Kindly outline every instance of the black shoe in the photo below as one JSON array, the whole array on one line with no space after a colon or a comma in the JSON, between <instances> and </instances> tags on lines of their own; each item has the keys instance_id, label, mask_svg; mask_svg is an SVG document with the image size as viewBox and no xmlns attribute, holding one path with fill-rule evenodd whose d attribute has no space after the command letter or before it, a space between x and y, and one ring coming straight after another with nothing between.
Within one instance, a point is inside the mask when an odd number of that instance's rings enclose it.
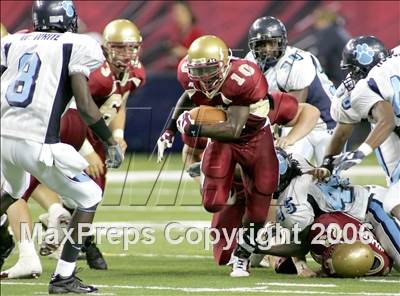
<instances>
[{"instance_id":1,"label":"black shoe","mask_svg":"<svg viewBox=\"0 0 400 296\"><path fill-rule=\"evenodd\" d=\"M75 276L75 272L69 277L65 278L59 275L53 275L49 284L48 290L49 294L53 294L76 293L90 293L98 291L98 289L93 286L83 284L81 280L77 277Z\"/></svg>"},{"instance_id":2,"label":"black shoe","mask_svg":"<svg viewBox=\"0 0 400 296\"><path fill-rule=\"evenodd\" d=\"M8 229L5 227L5 229L2 229L0 231L3 232L1 236L0 255L0 270L1 270L5 260L10 254L14 248L15 246L12 235L11 236L8 232ZM1 227L2 228L4 227L4 225Z\"/></svg>"},{"instance_id":3,"label":"black shoe","mask_svg":"<svg viewBox=\"0 0 400 296\"><path fill-rule=\"evenodd\" d=\"M93 242L89 245L84 247L83 250L86 254L86 259L87 263L91 269L103 270L107 270L107 264L101 252L94 242Z\"/></svg>"}]
</instances>

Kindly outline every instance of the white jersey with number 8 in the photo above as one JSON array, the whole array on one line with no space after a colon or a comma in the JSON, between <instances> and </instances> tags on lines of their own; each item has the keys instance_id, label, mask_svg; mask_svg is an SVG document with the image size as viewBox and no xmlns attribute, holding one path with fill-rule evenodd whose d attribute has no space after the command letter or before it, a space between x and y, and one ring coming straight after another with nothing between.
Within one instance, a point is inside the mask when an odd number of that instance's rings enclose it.
<instances>
[{"instance_id":1,"label":"white jersey with number 8","mask_svg":"<svg viewBox=\"0 0 400 296\"><path fill-rule=\"evenodd\" d=\"M90 72L102 65L104 58L100 45L89 36L71 33L58 33L35 32L26 34L14 34L1 39L1 66L6 68L1 77L1 135L50 144L59 142L59 132L60 118L72 96L70 80L70 75L74 73L82 73L88 77Z\"/></svg>"}]
</instances>

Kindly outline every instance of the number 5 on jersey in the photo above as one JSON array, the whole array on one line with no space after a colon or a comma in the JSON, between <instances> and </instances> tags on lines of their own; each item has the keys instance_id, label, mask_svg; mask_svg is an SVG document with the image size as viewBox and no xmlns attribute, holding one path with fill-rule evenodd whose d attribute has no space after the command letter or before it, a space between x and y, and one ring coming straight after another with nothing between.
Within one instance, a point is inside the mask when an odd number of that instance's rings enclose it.
<instances>
[{"instance_id":1,"label":"number 5 on jersey","mask_svg":"<svg viewBox=\"0 0 400 296\"><path fill-rule=\"evenodd\" d=\"M33 95L36 85L36 81L39 71L41 65L41 61L37 53L25 53L19 60L18 69L18 73L14 81L8 86L6 94L6 98L10 106L16 107L20 107L24 108L28 106L32 101Z\"/></svg>"}]
</instances>

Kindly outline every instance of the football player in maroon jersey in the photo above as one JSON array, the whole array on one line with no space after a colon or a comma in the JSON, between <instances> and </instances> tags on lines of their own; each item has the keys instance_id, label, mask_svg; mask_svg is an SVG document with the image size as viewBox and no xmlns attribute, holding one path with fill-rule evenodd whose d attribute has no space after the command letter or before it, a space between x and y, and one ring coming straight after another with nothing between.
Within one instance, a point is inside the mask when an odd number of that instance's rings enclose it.
<instances>
[{"instance_id":1,"label":"football player in maroon jersey","mask_svg":"<svg viewBox=\"0 0 400 296\"><path fill-rule=\"evenodd\" d=\"M243 224L257 230L264 226L272 194L276 188L278 180L278 166L269 121L267 117L269 106L267 81L256 65L245 60L231 58L227 45L217 36L206 35L195 40L189 48L187 57L182 60L178 67L178 79L185 90L184 94L179 99L172 117L172 125L176 122L178 130L183 134L193 137L207 137L211 139L204 152L202 163L202 172L204 176L202 187L203 204L206 210L213 213L221 211L225 205L232 185L236 164L240 165L244 182L248 193ZM188 112L182 112L184 107L194 106L205 105L218 106L224 109L227 115L226 122L210 125L196 125ZM248 254L237 252L235 265L248 266ZM242 273L248 273L247 268L243 268Z\"/></svg>"},{"instance_id":2,"label":"football player in maroon jersey","mask_svg":"<svg viewBox=\"0 0 400 296\"><path fill-rule=\"evenodd\" d=\"M142 37L138 28L130 20L119 19L111 22L106 26L103 32L103 49L106 60L103 65L91 74L89 78L89 85L92 97L112 130L114 138L125 151L127 145L124 140L124 133L126 113L126 103L130 94L145 83L145 70L139 59L139 54L142 42ZM103 145L100 141L85 124L74 107L70 106L61 120L60 141L71 145L81 153L89 163L87 172L101 188L104 193L107 169L105 165L105 155ZM30 187L25 194L24 199L28 200L31 195L50 212L47 218L50 227L58 227L71 217L60 204L59 197L35 179L31 179ZM93 236L87 239L83 249L86 253L87 261L90 267L96 269L107 269L107 265L102 255L93 240ZM14 267L2 273L2 277L11 277L16 278L26 276L27 269L18 267L27 265L19 260ZM43 244L40 253L49 255L59 246ZM12 225L19 225L25 221L10 221ZM75 204L66 204L73 211ZM11 215L13 219L19 219L20 215ZM24 211L28 211L26 203Z\"/></svg>"}]
</instances>

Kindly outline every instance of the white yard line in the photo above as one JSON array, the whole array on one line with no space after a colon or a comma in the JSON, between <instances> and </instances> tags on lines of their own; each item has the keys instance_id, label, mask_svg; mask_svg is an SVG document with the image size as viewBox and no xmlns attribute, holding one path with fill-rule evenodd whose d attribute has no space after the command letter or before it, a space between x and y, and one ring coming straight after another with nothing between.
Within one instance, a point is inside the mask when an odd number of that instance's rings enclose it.
<instances>
[{"instance_id":1,"label":"white yard line","mask_svg":"<svg viewBox=\"0 0 400 296\"><path fill-rule=\"evenodd\" d=\"M176 230L180 229L193 228L211 228L211 222L206 220L172 220L170 221L162 221L158 222L146 221L136 221L106 222L103 221L94 223L94 227L99 228L107 228L105 229L113 228L118 229L129 228L133 228L140 229L146 227L156 229L160 229L164 230L166 226L171 225L171 228Z\"/></svg>"},{"instance_id":2,"label":"white yard line","mask_svg":"<svg viewBox=\"0 0 400 296\"><path fill-rule=\"evenodd\" d=\"M269 286L267 285L275 286L279 286L296 287L337 287L337 285L333 284L306 284L290 283L284 282L286 283L278 282L259 282L261 283L256 283L256 285L263 286Z\"/></svg>"},{"instance_id":3,"label":"white yard line","mask_svg":"<svg viewBox=\"0 0 400 296\"><path fill-rule=\"evenodd\" d=\"M107 181L111 183L118 183L123 182L127 177L127 182L136 182L155 181L160 171L131 171L127 174L126 172L114 172L110 171L107 175ZM362 176L385 177L385 176L382 170L379 166L356 166L343 173L343 175L351 177L356 176ZM178 181L182 178L182 181L192 180L193 179L185 172L177 170L170 171L162 171L158 178L158 181L165 181L169 182L174 181Z\"/></svg>"},{"instance_id":4,"label":"white yard line","mask_svg":"<svg viewBox=\"0 0 400 296\"><path fill-rule=\"evenodd\" d=\"M398 280L394 280L382 279L360 279L359 281L365 282L369 282L384 283L396 283L400 285L400 277Z\"/></svg>"},{"instance_id":5,"label":"white yard line","mask_svg":"<svg viewBox=\"0 0 400 296\"><path fill-rule=\"evenodd\" d=\"M100 285L92 284L99 288L122 289L132 289L170 291L176 291L192 293L200 293L211 292L218 293L222 292L241 293L245 292L260 293L269 293L289 295L292 294L315 295L354 295L377 296L400 296L400 293L367 292L349 292L327 291L326 290L320 291L316 291L284 290L272 290L268 288L268 285L256 287L244 287L222 288L217 288L205 287L201 288L183 287L154 286L143 286L121 285ZM47 286L47 283L39 283L8 281L2 281L1 284L4 285L15 285L38 286ZM275 284L278 283L284 285L287 283L274 282Z\"/></svg>"},{"instance_id":6,"label":"white yard line","mask_svg":"<svg viewBox=\"0 0 400 296\"><path fill-rule=\"evenodd\" d=\"M213 258L213 256L201 255L180 254L172 255L174 254L165 254L145 253L103 253L104 256L109 257L155 257L172 258L193 259L206 259L208 260Z\"/></svg>"}]
</instances>

